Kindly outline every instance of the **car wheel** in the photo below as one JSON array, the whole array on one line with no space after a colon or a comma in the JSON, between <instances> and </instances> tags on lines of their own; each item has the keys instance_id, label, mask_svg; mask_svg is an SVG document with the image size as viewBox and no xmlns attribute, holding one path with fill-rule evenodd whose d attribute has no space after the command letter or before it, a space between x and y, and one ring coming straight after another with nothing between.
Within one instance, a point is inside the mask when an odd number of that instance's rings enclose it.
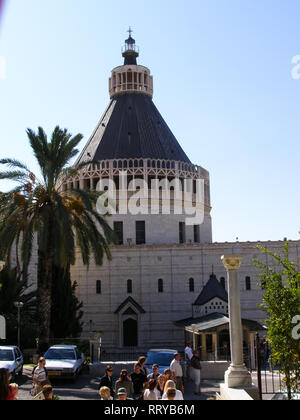
<instances>
[{"instance_id":1,"label":"car wheel","mask_svg":"<svg viewBox=\"0 0 300 420\"><path fill-rule=\"evenodd\" d=\"M14 370L11 374L11 382L14 382L16 378L16 373Z\"/></svg>"}]
</instances>

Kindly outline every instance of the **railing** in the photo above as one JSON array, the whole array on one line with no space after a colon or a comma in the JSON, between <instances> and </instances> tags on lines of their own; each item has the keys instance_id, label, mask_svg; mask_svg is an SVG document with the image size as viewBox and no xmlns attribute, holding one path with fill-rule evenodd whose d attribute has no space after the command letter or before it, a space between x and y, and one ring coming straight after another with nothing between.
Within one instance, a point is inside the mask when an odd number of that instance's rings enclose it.
<instances>
[{"instance_id":1,"label":"railing","mask_svg":"<svg viewBox=\"0 0 300 420\"><path fill-rule=\"evenodd\" d=\"M139 47L134 44L125 44L122 48L121 50L122 54L128 51L132 51L138 53L140 52Z\"/></svg>"},{"instance_id":2,"label":"railing","mask_svg":"<svg viewBox=\"0 0 300 420\"><path fill-rule=\"evenodd\" d=\"M103 350L101 353L100 361L104 363L126 362L132 363L137 361L141 355L146 355L147 351L146 353L138 352L134 349L130 350L129 348L127 351L121 352L112 352Z\"/></svg>"},{"instance_id":3,"label":"railing","mask_svg":"<svg viewBox=\"0 0 300 420\"><path fill-rule=\"evenodd\" d=\"M258 388L259 392L259 396L261 400L265 398L264 397L279 394L283 394L284 390L283 383L283 378L280 372L280 367L275 365L272 358L272 354L267 351L266 345L263 345L260 340L258 333L256 337L255 348L255 359L254 363L255 369L252 370L252 376Z\"/></svg>"}]
</instances>

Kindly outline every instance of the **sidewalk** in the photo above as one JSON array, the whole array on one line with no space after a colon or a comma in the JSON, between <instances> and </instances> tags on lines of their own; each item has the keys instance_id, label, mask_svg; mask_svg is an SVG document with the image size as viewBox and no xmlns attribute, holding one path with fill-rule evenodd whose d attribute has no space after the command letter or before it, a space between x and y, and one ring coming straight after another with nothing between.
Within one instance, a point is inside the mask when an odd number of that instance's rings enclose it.
<instances>
[{"instance_id":1,"label":"sidewalk","mask_svg":"<svg viewBox=\"0 0 300 420\"><path fill-rule=\"evenodd\" d=\"M221 381L212 381L204 380L201 384L201 389L202 395L200 396L194 394L195 388L195 386L193 382L189 382L185 381L185 391L184 398L186 401L195 400L206 400L209 398L216 398L216 393L220 393L220 385Z\"/></svg>"}]
</instances>

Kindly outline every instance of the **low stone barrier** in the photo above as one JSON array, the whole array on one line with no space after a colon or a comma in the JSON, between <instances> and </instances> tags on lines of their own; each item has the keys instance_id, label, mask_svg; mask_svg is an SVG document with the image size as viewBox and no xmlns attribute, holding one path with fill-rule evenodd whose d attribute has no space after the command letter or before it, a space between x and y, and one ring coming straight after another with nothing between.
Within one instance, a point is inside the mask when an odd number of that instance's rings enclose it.
<instances>
[{"instance_id":1,"label":"low stone barrier","mask_svg":"<svg viewBox=\"0 0 300 420\"><path fill-rule=\"evenodd\" d=\"M206 361L201 362L201 364L202 368L201 373L201 378L204 380L224 380L224 376L230 365L230 362L224 361Z\"/></svg>"}]
</instances>

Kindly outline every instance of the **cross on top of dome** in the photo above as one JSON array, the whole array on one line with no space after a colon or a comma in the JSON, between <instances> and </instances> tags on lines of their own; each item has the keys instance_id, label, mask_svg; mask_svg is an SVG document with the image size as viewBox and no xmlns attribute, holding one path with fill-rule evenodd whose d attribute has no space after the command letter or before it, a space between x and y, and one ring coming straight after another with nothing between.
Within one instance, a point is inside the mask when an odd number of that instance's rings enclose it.
<instances>
[{"instance_id":1,"label":"cross on top of dome","mask_svg":"<svg viewBox=\"0 0 300 420\"><path fill-rule=\"evenodd\" d=\"M136 60L139 55L139 48L135 45L135 41L132 37L133 30L132 30L130 26L128 31L129 35L129 38L125 41L125 45L122 50L122 54L125 60L123 65L136 65L137 61Z\"/></svg>"},{"instance_id":2,"label":"cross on top of dome","mask_svg":"<svg viewBox=\"0 0 300 420\"><path fill-rule=\"evenodd\" d=\"M129 37L127 41L126 42L130 40L133 41L134 41L135 44L135 40L131 37L131 35L133 32L133 31L130 26L129 29L127 32L129 33Z\"/></svg>"}]
</instances>

